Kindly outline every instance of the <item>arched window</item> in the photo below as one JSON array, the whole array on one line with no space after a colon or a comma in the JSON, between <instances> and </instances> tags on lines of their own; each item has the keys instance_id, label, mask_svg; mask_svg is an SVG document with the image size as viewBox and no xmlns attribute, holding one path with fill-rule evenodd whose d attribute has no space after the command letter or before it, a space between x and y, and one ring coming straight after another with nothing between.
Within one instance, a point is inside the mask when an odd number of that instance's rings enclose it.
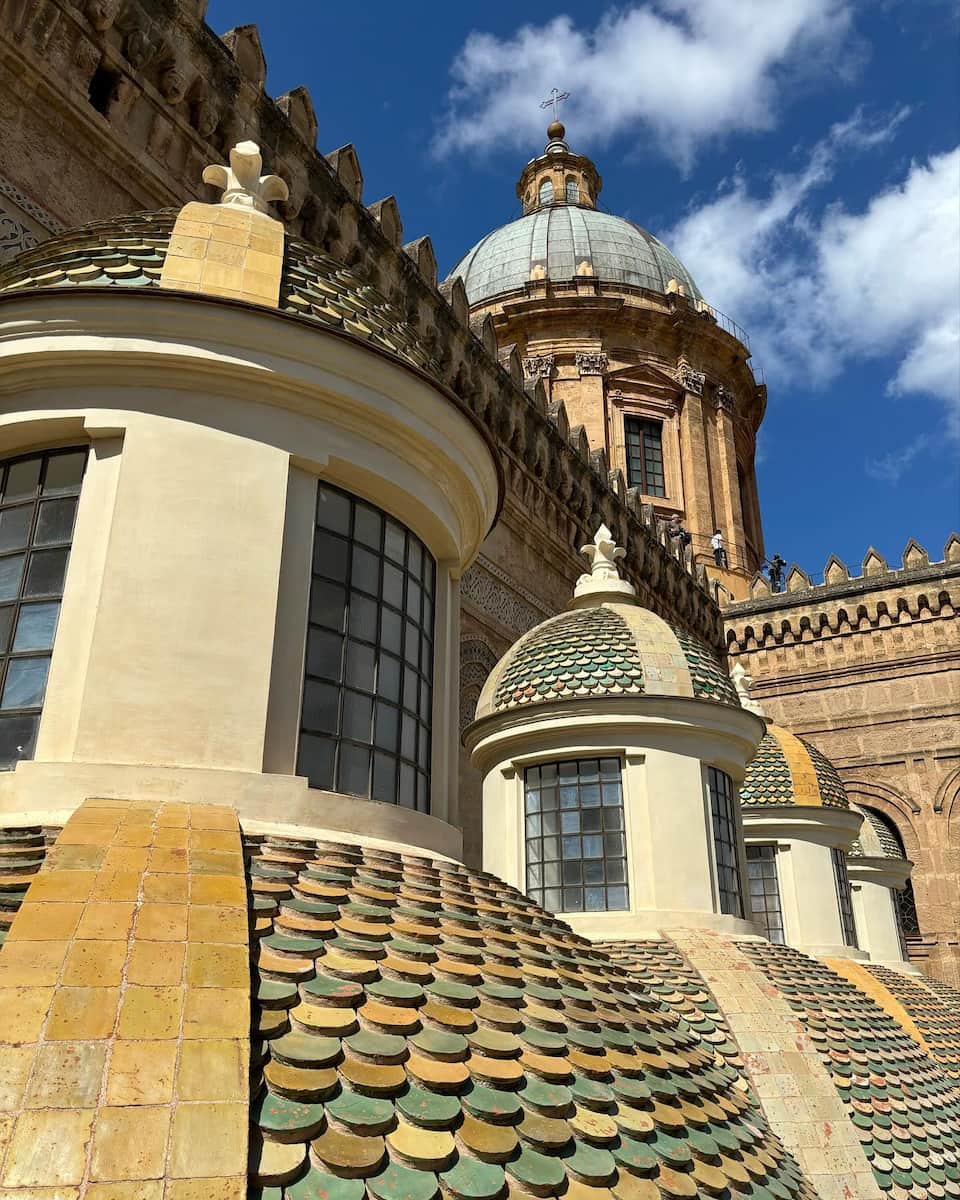
<instances>
[{"instance_id":1,"label":"arched window","mask_svg":"<svg viewBox=\"0 0 960 1200\"><path fill-rule=\"evenodd\" d=\"M553 202L553 185L551 179L543 179L539 186L539 203L544 206Z\"/></svg>"},{"instance_id":2,"label":"arched window","mask_svg":"<svg viewBox=\"0 0 960 1200\"><path fill-rule=\"evenodd\" d=\"M754 918L763 929L769 941L778 944L784 944L785 938L776 859L777 853L775 844L755 844L746 846L747 871L750 891L750 902Z\"/></svg>"},{"instance_id":3,"label":"arched window","mask_svg":"<svg viewBox=\"0 0 960 1200\"><path fill-rule=\"evenodd\" d=\"M843 941L844 945L858 948L858 941L852 903L851 891L844 852L837 848L831 848L831 854Z\"/></svg>"},{"instance_id":4,"label":"arched window","mask_svg":"<svg viewBox=\"0 0 960 1200\"><path fill-rule=\"evenodd\" d=\"M616 757L558 762L527 768L524 774L526 862L526 888L528 896L552 912L625 910L629 907L620 760Z\"/></svg>"},{"instance_id":5,"label":"arched window","mask_svg":"<svg viewBox=\"0 0 960 1200\"><path fill-rule=\"evenodd\" d=\"M59 615L80 489L87 458L87 450L72 448L13 458L0 463L0 769L12 769L18 761L33 757Z\"/></svg>"},{"instance_id":6,"label":"arched window","mask_svg":"<svg viewBox=\"0 0 960 1200\"><path fill-rule=\"evenodd\" d=\"M908 878L903 891L894 891L893 898L901 930L904 935L920 935L920 928L912 880ZM881 823L889 833L901 856L906 859L907 855L901 834L895 823L885 813L873 808L869 808L870 815Z\"/></svg>"},{"instance_id":7,"label":"arched window","mask_svg":"<svg viewBox=\"0 0 960 1200\"><path fill-rule=\"evenodd\" d=\"M573 177L567 177L565 184L565 195L567 203L577 204L580 200L580 194L578 185L576 181Z\"/></svg>"},{"instance_id":8,"label":"arched window","mask_svg":"<svg viewBox=\"0 0 960 1200\"><path fill-rule=\"evenodd\" d=\"M426 812L430 810L430 766L433 686L435 562L418 538L382 510L323 483L319 485L297 773L307 776L312 787L361 796Z\"/></svg>"},{"instance_id":9,"label":"arched window","mask_svg":"<svg viewBox=\"0 0 960 1200\"><path fill-rule=\"evenodd\" d=\"M732 781L728 775L714 767L708 767L708 786L710 802L720 907L722 913L738 917L743 917L743 905L737 844L738 840L734 806L734 790Z\"/></svg>"}]
</instances>

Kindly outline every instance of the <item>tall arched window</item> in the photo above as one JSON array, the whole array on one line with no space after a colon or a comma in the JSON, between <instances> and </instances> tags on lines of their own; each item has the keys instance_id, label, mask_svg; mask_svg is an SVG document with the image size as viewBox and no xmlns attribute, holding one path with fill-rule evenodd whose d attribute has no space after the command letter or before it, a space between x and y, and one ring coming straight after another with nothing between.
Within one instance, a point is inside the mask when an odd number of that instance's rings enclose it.
<instances>
[{"instance_id":1,"label":"tall arched window","mask_svg":"<svg viewBox=\"0 0 960 1200\"><path fill-rule=\"evenodd\" d=\"M836 892L844 946L858 947L858 941L852 903L851 891L844 851L834 847L831 851Z\"/></svg>"},{"instance_id":2,"label":"tall arched window","mask_svg":"<svg viewBox=\"0 0 960 1200\"><path fill-rule=\"evenodd\" d=\"M33 757L57 626L80 489L87 458L87 449L71 448L13 458L0 463L0 769L12 769L18 761Z\"/></svg>"},{"instance_id":3,"label":"tall arched window","mask_svg":"<svg viewBox=\"0 0 960 1200\"><path fill-rule=\"evenodd\" d=\"M397 521L375 507L334 487L319 485L298 765L313 787L361 796L426 812L430 810L430 765L433 687L435 562L420 540Z\"/></svg>"},{"instance_id":4,"label":"tall arched window","mask_svg":"<svg viewBox=\"0 0 960 1200\"><path fill-rule=\"evenodd\" d=\"M573 204L579 203L580 197L579 187L576 180L572 177L568 177L565 182L565 197L567 202Z\"/></svg>"},{"instance_id":5,"label":"tall arched window","mask_svg":"<svg viewBox=\"0 0 960 1200\"><path fill-rule=\"evenodd\" d=\"M739 861L737 850L738 837L734 807L734 789L732 781L728 775L714 767L708 767L708 784L713 832L720 907L722 913L738 917L743 917L743 908Z\"/></svg>"},{"instance_id":6,"label":"tall arched window","mask_svg":"<svg viewBox=\"0 0 960 1200\"><path fill-rule=\"evenodd\" d=\"M544 206L553 202L553 185L551 179L543 179L539 186L539 203Z\"/></svg>"}]
</instances>

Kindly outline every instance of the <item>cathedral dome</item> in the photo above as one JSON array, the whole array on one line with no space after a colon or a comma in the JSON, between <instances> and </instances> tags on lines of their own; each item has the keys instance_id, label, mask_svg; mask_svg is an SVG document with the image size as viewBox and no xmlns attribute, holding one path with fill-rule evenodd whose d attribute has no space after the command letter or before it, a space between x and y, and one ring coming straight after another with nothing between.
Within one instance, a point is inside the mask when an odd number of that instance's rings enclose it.
<instances>
[{"instance_id":1,"label":"cathedral dome","mask_svg":"<svg viewBox=\"0 0 960 1200\"><path fill-rule=\"evenodd\" d=\"M738 708L739 702L735 688L717 658L696 639L634 603L605 602L595 607L574 609L544 621L521 638L492 671L481 694L477 710L477 718L527 706L586 697L623 696L674 696L718 701Z\"/></svg>"},{"instance_id":2,"label":"cathedral dome","mask_svg":"<svg viewBox=\"0 0 960 1200\"><path fill-rule=\"evenodd\" d=\"M822 807L840 809L850 809L844 785L835 767L815 746L778 726L770 724L746 772L740 791L740 801L743 808L785 806Z\"/></svg>"},{"instance_id":3,"label":"cathedral dome","mask_svg":"<svg viewBox=\"0 0 960 1200\"><path fill-rule=\"evenodd\" d=\"M450 278L462 276L470 304L476 305L495 296L522 288L531 279L546 278L554 282L565 282L584 275L600 278L601 282L628 285L666 294L671 280L676 280L690 298L703 298L687 268L652 234L623 218L579 204L559 203L537 209L487 235L460 260L450 273Z\"/></svg>"}]
</instances>

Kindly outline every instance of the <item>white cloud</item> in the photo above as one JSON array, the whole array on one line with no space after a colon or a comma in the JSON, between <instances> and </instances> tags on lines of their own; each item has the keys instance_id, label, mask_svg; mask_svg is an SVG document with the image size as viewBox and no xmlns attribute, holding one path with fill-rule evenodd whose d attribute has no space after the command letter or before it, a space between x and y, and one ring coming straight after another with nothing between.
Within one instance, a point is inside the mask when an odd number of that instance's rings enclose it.
<instances>
[{"instance_id":1,"label":"white cloud","mask_svg":"<svg viewBox=\"0 0 960 1200\"><path fill-rule=\"evenodd\" d=\"M751 189L742 174L725 183L715 198L692 211L663 237L690 269L708 300L748 329L756 359L765 366L768 383L825 385L853 362L890 359L893 363L887 389L891 395L928 394L945 403L948 434L960 435L960 148L910 165L901 181L873 196L861 211L848 211L840 205L824 205L819 191L831 178L839 157L888 139L905 114L901 111L883 125L869 124L859 112L852 121L835 127L798 172L775 175L761 194ZM910 450L872 464L874 473L893 479L933 443L920 437Z\"/></svg>"},{"instance_id":2,"label":"white cloud","mask_svg":"<svg viewBox=\"0 0 960 1200\"><path fill-rule=\"evenodd\" d=\"M506 39L482 32L471 33L454 61L450 105L434 143L439 154L504 146L528 146L543 133L545 121L538 105L554 85L572 94L566 112L569 127L602 141L645 125L673 159L688 165L700 143L735 131L768 129L775 124L779 88L787 76L824 69L848 41L851 0L648 0L627 8L607 10L593 29L578 29L569 16L560 16L541 26L525 25Z\"/></svg>"}]
</instances>

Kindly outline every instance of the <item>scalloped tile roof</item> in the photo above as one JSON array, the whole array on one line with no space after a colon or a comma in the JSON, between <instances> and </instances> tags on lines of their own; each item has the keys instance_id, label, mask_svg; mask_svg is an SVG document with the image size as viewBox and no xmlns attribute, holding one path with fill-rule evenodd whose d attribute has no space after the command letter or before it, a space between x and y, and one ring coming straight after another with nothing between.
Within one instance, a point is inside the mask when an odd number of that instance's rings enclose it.
<instances>
[{"instance_id":1,"label":"scalloped tile roof","mask_svg":"<svg viewBox=\"0 0 960 1200\"><path fill-rule=\"evenodd\" d=\"M247 839L255 960L253 1116L255 1127L252 1173L263 1200L373 1197L377 1200L490 1200L503 1195L561 1196L574 1200L690 1200L701 1195L812 1200L812 1190L746 1094L743 1078L692 1022L705 1002L700 986L680 994L623 967L504 883L460 865L348 845L267 836Z\"/></svg>"},{"instance_id":2,"label":"scalloped tile roof","mask_svg":"<svg viewBox=\"0 0 960 1200\"><path fill-rule=\"evenodd\" d=\"M741 806L748 807L785 805L818 806L849 809L849 803L841 779L834 766L809 742L776 725L769 725L746 771L739 795Z\"/></svg>"}]
</instances>

